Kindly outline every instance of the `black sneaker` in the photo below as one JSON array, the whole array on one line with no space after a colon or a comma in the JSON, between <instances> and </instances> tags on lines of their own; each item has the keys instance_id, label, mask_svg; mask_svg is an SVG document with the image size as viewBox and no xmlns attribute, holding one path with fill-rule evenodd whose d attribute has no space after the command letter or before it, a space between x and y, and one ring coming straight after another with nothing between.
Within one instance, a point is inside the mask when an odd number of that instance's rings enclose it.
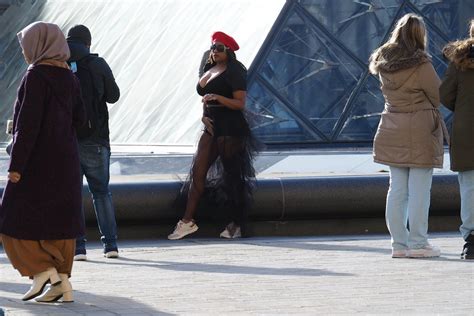
<instances>
[{"instance_id":1,"label":"black sneaker","mask_svg":"<svg viewBox=\"0 0 474 316\"><path fill-rule=\"evenodd\" d=\"M470 232L472 233L466 238L466 242L463 247L463 250L461 255L461 259L474 259L474 232Z\"/></svg>"},{"instance_id":2,"label":"black sneaker","mask_svg":"<svg viewBox=\"0 0 474 316\"><path fill-rule=\"evenodd\" d=\"M463 250L461 255L461 259L474 259L474 243L466 242L464 245Z\"/></svg>"}]
</instances>

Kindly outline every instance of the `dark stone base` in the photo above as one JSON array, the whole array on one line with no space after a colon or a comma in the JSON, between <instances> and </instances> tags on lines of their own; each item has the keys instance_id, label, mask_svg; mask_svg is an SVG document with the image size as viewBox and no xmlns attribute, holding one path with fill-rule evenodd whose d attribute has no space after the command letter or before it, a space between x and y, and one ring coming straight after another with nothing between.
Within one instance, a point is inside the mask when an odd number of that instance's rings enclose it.
<instances>
[{"instance_id":1,"label":"dark stone base","mask_svg":"<svg viewBox=\"0 0 474 316\"><path fill-rule=\"evenodd\" d=\"M315 236L350 235L388 234L384 218L358 218L354 219L332 219L310 220L278 221L255 221L248 224L249 237L286 236ZM119 239L165 239L173 230L175 222L162 222L148 223L119 223ZM461 219L457 216L431 216L429 223L429 232L451 232L458 231ZM224 228L226 224L218 224L203 220L197 223L199 227L198 231L187 238L218 238L220 233ZM88 239L92 241L99 240L98 228L94 222L88 223Z\"/></svg>"}]
</instances>

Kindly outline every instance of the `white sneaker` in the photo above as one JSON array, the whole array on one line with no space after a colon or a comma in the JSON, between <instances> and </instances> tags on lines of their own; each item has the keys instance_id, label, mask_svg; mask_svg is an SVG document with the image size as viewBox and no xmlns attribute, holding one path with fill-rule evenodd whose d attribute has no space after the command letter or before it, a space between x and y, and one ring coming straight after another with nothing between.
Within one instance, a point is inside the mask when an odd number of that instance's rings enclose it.
<instances>
[{"instance_id":1,"label":"white sneaker","mask_svg":"<svg viewBox=\"0 0 474 316\"><path fill-rule=\"evenodd\" d=\"M413 258L422 258L435 257L439 257L440 255L440 249L436 247L429 244L422 248L416 249L409 249L408 252L408 257Z\"/></svg>"},{"instance_id":2,"label":"white sneaker","mask_svg":"<svg viewBox=\"0 0 474 316\"><path fill-rule=\"evenodd\" d=\"M86 254L78 254L74 256L73 260L76 261L87 261L87 257Z\"/></svg>"},{"instance_id":3,"label":"white sneaker","mask_svg":"<svg viewBox=\"0 0 474 316\"><path fill-rule=\"evenodd\" d=\"M392 258L407 258L407 252L409 252L405 249L401 249L395 250L397 249L392 249Z\"/></svg>"},{"instance_id":4,"label":"white sneaker","mask_svg":"<svg viewBox=\"0 0 474 316\"><path fill-rule=\"evenodd\" d=\"M241 238L241 230L240 226L235 225L234 223L230 223L230 224L226 226L225 230L221 232L220 237L223 238L231 239L236 238Z\"/></svg>"},{"instance_id":5,"label":"white sneaker","mask_svg":"<svg viewBox=\"0 0 474 316\"><path fill-rule=\"evenodd\" d=\"M198 230L198 226L192 221L186 223L181 220L177 223L177 224L172 234L168 235L168 239L171 240L175 240L180 239L188 235L197 231Z\"/></svg>"},{"instance_id":6,"label":"white sneaker","mask_svg":"<svg viewBox=\"0 0 474 316\"><path fill-rule=\"evenodd\" d=\"M232 237L232 236L228 229L227 230L227 226L220 234L220 237L223 238L231 239Z\"/></svg>"}]
</instances>

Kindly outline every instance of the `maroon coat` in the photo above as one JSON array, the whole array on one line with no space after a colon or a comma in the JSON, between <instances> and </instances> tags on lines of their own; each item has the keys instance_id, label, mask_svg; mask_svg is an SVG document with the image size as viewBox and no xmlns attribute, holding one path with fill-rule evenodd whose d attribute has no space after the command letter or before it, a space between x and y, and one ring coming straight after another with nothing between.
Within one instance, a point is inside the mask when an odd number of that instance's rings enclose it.
<instances>
[{"instance_id":1,"label":"maroon coat","mask_svg":"<svg viewBox=\"0 0 474 316\"><path fill-rule=\"evenodd\" d=\"M16 171L22 175L18 183L7 182L0 207L0 233L19 239L36 240L73 239L83 233L84 228L81 216L81 204L82 182L80 176L80 168L75 127L84 123L85 113L80 94L80 86L72 72L68 69L45 65L37 65L30 68L26 73L18 90L18 94L14 109L13 128L13 147L8 171Z\"/></svg>"}]
</instances>

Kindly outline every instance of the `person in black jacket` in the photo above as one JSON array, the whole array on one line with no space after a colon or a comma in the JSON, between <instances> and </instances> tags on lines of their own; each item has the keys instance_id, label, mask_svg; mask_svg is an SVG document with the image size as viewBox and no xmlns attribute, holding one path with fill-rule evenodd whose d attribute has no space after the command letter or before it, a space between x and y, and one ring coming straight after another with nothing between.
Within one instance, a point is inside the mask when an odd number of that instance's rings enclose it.
<instances>
[{"instance_id":1,"label":"person in black jacket","mask_svg":"<svg viewBox=\"0 0 474 316\"><path fill-rule=\"evenodd\" d=\"M85 127L77 130L81 168L82 173L87 179L89 190L92 195L94 207L104 249L104 256L108 258L118 258L116 219L109 186L110 145L107 103L116 103L121 95L112 72L107 62L96 54L90 54L91 34L88 28L83 25L77 25L68 30L67 40L71 54L69 61L72 71L76 73L80 81L83 99L88 117ZM85 236L80 236L76 241L76 251L74 260L86 260L86 241Z\"/></svg>"}]
</instances>

